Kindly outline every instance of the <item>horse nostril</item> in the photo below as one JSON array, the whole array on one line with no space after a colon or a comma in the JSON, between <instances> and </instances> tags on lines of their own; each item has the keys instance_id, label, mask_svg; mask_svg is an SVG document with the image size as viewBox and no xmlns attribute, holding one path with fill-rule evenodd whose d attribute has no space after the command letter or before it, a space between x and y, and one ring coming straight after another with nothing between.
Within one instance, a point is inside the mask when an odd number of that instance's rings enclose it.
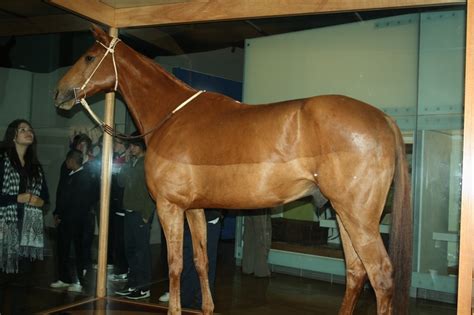
<instances>
[{"instance_id":1,"label":"horse nostril","mask_svg":"<svg viewBox=\"0 0 474 315\"><path fill-rule=\"evenodd\" d=\"M57 90L55 91L54 100L57 100L59 93L59 91Z\"/></svg>"}]
</instances>

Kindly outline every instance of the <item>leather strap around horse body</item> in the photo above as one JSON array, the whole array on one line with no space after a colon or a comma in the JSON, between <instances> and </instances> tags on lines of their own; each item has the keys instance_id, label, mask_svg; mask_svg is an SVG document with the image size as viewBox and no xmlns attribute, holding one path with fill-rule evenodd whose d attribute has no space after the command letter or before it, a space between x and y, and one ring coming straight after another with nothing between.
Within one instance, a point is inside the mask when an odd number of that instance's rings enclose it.
<instances>
[{"instance_id":1,"label":"leather strap around horse body","mask_svg":"<svg viewBox=\"0 0 474 315\"><path fill-rule=\"evenodd\" d=\"M151 133L159 128L173 115L189 103L195 98L206 90L200 90L184 101L158 123L155 127L148 131L138 136L128 136L118 132L111 126L108 125L103 121L94 113L85 99L86 96L78 100L76 92L76 87L74 90L76 103L81 103L82 105L91 116L102 128L105 132L114 137L127 140L139 138L143 137ZM108 47L101 42L95 41L106 49L106 51L101 59L91 74L81 87L79 90L83 91L92 78L95 73L105 58L109 53L112 55L112 59L114 68L115 76L115 84L114 91L117 91L118 85L118 73L115 58L115 47L121 39L113 37Z\"/></svg>"}]
</instances>

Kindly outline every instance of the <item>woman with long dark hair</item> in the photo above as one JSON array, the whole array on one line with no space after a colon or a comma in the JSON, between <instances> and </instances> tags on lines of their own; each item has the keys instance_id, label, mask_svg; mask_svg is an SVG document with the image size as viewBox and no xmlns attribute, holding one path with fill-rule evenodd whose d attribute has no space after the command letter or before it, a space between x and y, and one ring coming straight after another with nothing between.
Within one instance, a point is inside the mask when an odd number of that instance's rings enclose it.
<instances>
[{"instance_id":1,"label":"woman with long dark hair","mask_svg":"<svg viewBox=\"0 0 474 315\"><path fill-rule=\"evenodd\" d=\"M36 139L34 131L30 123L23 119L18 119L11 122L8 126L0 146L0 303L3 309L7 305L12 307L11 311L7 310L6 314L24 314L19 307L26 304L21 296L25 297L25 289L31 280L32 265L35 260L42 260L44 243L43 214L41 208L49 198L48 191L43 170L36 154ZM6 303L3 298L7 288L12 289L12 299Z\"/></svg>"}]
</instances>

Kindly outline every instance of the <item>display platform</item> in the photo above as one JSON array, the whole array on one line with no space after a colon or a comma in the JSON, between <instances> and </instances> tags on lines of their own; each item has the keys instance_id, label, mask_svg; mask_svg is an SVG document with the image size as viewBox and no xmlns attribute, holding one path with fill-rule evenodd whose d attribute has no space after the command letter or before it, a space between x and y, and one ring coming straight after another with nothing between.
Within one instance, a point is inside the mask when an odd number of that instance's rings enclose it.
<instances>
[{"instance_id":1,"label":"display platform","mask_svg":"<svg viewBox=\"0 0 474 315\"><path fill-rule=\"evenodd\" d=\"M107 297L105 298L91 298L72 304L57 307L37 313L39 315L58 315L62 314L77 315L93 314L110 314L116 312L123 315L131 314L129 315L167 314L168 308L164 306L153 304L137 302L119 298ZM187 310L183 310L182 315L191 314L201 314L201 311Z\"/></svg>"}]
</instances>

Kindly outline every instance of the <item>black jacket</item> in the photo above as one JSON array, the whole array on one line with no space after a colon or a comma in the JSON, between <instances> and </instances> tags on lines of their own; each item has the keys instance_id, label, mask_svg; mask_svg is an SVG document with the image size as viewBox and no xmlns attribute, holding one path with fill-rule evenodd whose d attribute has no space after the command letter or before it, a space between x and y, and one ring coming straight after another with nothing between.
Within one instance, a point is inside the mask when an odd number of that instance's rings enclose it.
<instances>
[{"instance_id":1,"label":"black jacket","mask_svg":"<svg viewBox=\"0 0 474 315\"><path fill-rule=\"evenodd\" d=\"M97 195L95 191L94 179L86 168L82 167L74 173L61 177L58 186L56 198L56 208L54 212L64 223L74 223L86 218L87 214L92 211L92 207L97 200Z\"/></svg>"}]
</instances>

